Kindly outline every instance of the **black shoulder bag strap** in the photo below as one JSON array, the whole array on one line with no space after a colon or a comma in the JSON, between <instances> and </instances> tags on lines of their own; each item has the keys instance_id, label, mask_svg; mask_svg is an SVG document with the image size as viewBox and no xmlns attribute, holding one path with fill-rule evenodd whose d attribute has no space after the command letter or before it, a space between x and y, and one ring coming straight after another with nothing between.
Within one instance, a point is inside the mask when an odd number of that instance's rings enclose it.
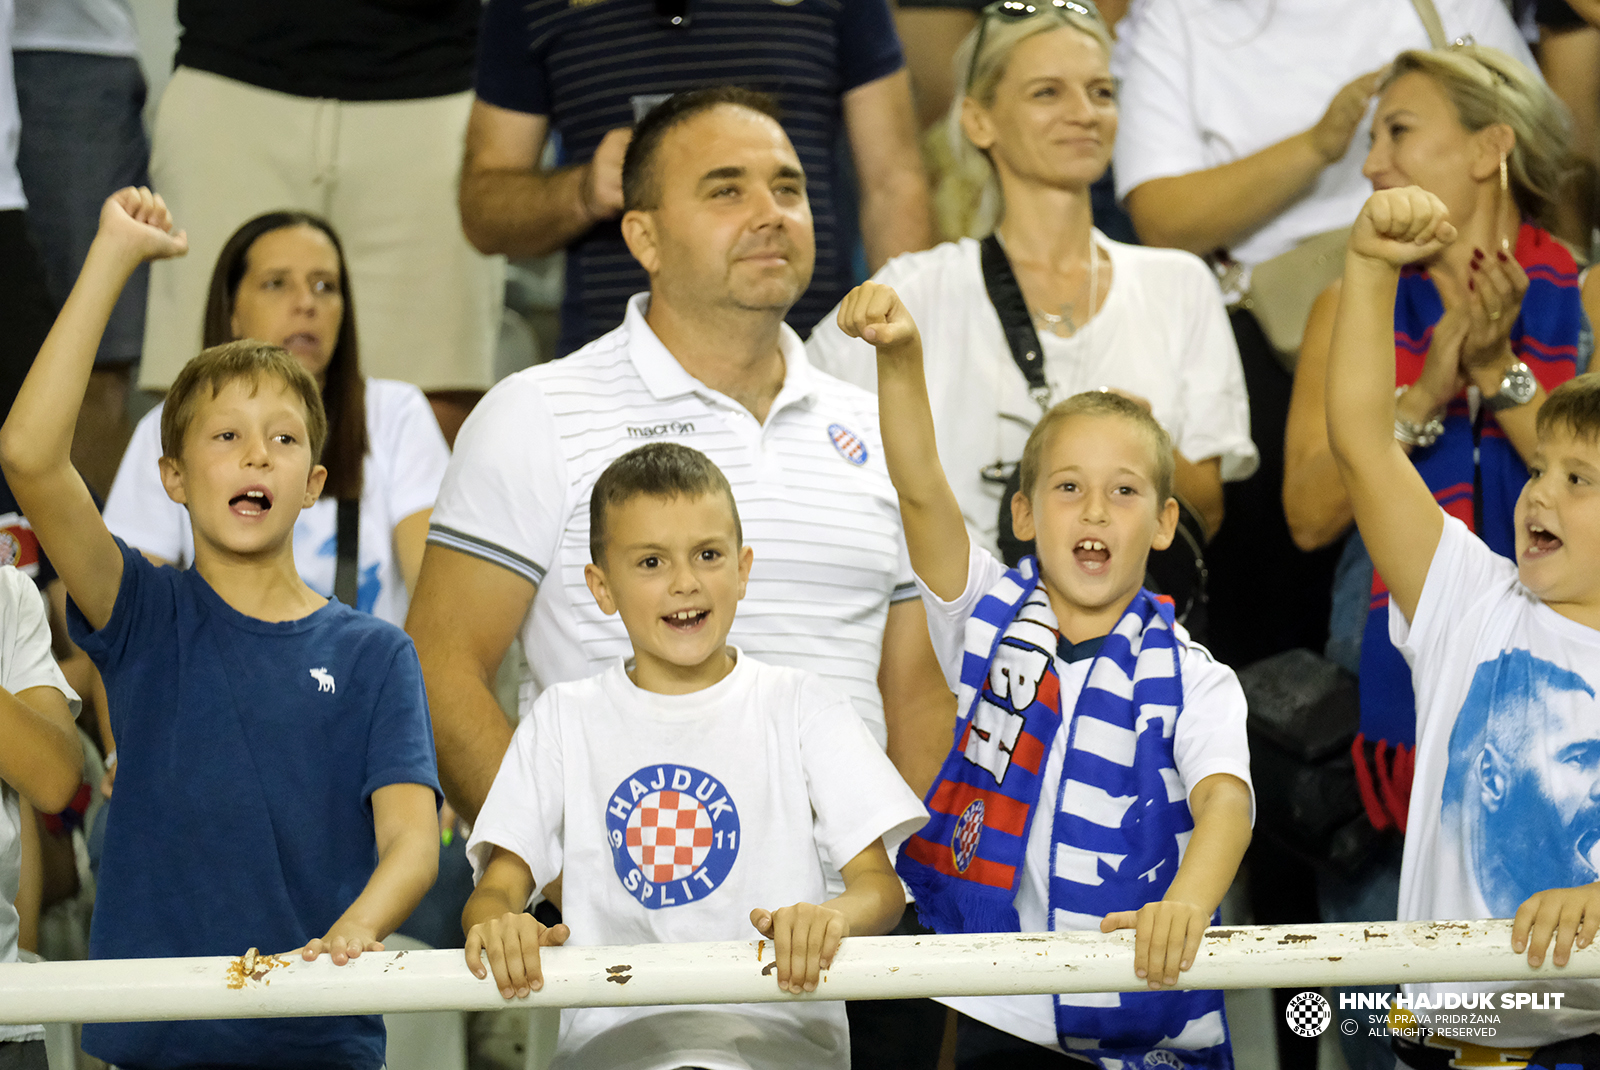
<instances>
[{"instance_id":1,"label":"black shoulder bag strap","mask_svg":"<svg viewBox=\"0 0 1600 1070\"><path fill-rule=\"evenodd\" d=\"M996 234L991 234L980 242L980 260L987 295L996 311L1014 361L1028 385L1029 394L1039 403L1041 414L1050 404L1050 390L1045 377L1042 347L1016 277ZM1196 639L1205 641L1207 610L1207 569L1204 559L1204 526L1191 507L1180 498L1180 521L1172 544L1167 550L1151 551L1145 582L1152 590L1173 596L1179 621L1184 623ZM1020 486L1020 471L1012 465L1001 496L997 542L1006 565L1013 566L1034 548L1031 541L1018 540L1013 532L1010 503Z\"/></svg>"},{"instance_id":2,"label":"black shoulder bag strap","mask_svg":"<svg viewBox=\"0 0 1600 1070\"><path fill-rule=\"evenodd\" d=\"M1014 361L1028 385L1028 390L1043 412L1049 402L1049 388L1044 375L1044 360L1041 346L1023 295L1007 256L996 235L992 233L981 241L980 253L983 278L990 301L997 313Z\"/></svg>"},{"instance_id":3,"label":"black shoulder bag strap","mask_svg":"<svg viewBox=\"0 0 1600 1070\"><path fill-rule=\"evenodd\" d=\"M334 589L334 597L339 601L353 608L357 607L359 579L358 550L360 507L359 499L338 499L337 503L336 558Z\"/></svg>"}]
</instances>

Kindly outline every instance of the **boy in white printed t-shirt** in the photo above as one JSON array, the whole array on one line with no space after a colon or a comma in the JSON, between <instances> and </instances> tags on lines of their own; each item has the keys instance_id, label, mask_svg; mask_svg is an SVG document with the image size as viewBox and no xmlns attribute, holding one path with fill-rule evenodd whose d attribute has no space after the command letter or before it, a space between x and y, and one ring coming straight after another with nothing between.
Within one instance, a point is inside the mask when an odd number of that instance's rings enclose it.
<instances>
[{"instance_id":1,"label":"boy in white printed t-shirt","mask_svg":"<svg viewBox=\"0 0 1600 1070\"><path fill-rule=\"evenodd\" d=\"M899 864L925 922L939 932L1136 929L1134 969L1153 991L1173 984L1189 966L1249 843L1252 811L1244 696L1236 678L1175 623L1172 607L1141 587L1149 551L1170 544L1177 520L1171 439L1145 408L1108 391L1077 394L1044 413L1025 445L1012 515L1018 538L1035 541L1039 552L1010 571L970 540L957 501L938 461L917 326L892 289L868 282L845 298L837 319L842 330L877 347L880 414L887 466L899 497L908 549L928 613L930 633L959 705L955 743L929 795L930 822L901 849ZM1221 992L1143 992L944 999L969 1017L958 1034L957 1066L1027 1065L1232 1068Z\"/></svg>"},{"instance_id":2,"label":"boy in white printed t-shirt","mask_svg":"<svg viewBox=\"0 0 1600 1070\"><path fill-rule=\"evenodd\" d=\"M900 919L905 898L884 849L923 823L926 813L863 725L849 701L808 672L761 663L725 643L752 564L728 481L705 455L676 443L655 443L625 454L603 471L590 497L592 563L584 576L602 611L622 617L635 655L600 675L548 688L520 723L467 845L479 883L463 914L468 965L480 979L490 972L508 1000L542 986L539 947L568 942L603 945L742 939L754 931L774 942L776 985L790 992L813 992L844 936L885 934ZM565 1009L554 1067L640 1070L849 1067L849 1035L843 1002L805 1002L731 1006ZM563 924L548 929L523 911L531 895L564 874ZM846 891L825 902L824 857L840 865Z\"/></svg>"},{"instance_id":3,"label":"boy in white printed t-shirt","mask_svg":"<svg viewBox=\"0 0 1600 1070\"><path fill-rule=\"evenodd\" d=\"M1400 267L1432 255L1457 238L1444 204L1430 193L1412 187L1379 191L1368 200L1351 233L1328 371L1327 403L1330 438L1365 543L1391 592L1390 635L1411 666L1417 699L1416 761L1400 887L1401 920L1514 917L1511 946L1537 968L1554 938L1554 965L1566 965L1572 948L1588 946L1600 925L1600 656L1600 376L1585 374L1562 385L1538 406L1485 399L1508 436L1533 446L1529 474L1515 508L1516 563L1491 553L1463 524L1442 512L1394 437L1392 312ZM1505 983L1404 985L1425 1037L1395 1041L1403 1065L1426 1068L1450 1066L1463 1046L1473 1047L1475 1065L1600 1067L1600 983L1547 973L1537 978ZM1519 295L1500 291L1479 274L1468 298L1474 325L1491 329L1504 313L1517 317ZM1452 1037L1459 1014L1434 1022L1449 992L1465 998L1459 1006L1488 1012L1467 1046ZM1494 166L1493 126L1486 129L1483 157ZM1499 356L1514 373L1509 343Z\"/></svg>"}]
</instances>

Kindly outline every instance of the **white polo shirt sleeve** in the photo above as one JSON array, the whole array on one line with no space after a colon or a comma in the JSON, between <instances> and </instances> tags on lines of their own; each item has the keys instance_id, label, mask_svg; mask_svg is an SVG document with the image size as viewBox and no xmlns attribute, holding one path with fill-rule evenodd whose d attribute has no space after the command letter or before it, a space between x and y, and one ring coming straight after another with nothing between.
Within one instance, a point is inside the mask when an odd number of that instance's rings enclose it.
<instances>
[{"instance_id":1,"label":"white polo shirt sleeve","mask_svg":"<svg viewBox=\"0 0 1600 1070\"><path fill-rule=\"evenodd\" d=\"M553 562L567 510L564 503L568 492L567 461L552 413L536 380L524 372L500 382L478 405L463 426L444 477L430 525L429 542L499 565L538 586Z\"/></svg>"}]
</instances>

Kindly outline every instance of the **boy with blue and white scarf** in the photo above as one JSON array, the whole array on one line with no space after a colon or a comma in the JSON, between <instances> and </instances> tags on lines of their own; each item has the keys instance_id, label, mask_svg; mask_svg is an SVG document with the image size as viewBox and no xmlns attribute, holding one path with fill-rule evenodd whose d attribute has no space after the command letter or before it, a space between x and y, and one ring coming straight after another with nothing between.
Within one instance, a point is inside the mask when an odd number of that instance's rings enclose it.
<instances>
[{"instance_id":1,"label":"boy with blue and white scarf","mask_svg":"<svg viewBox=\"0 0 1600 1070\"><path fill-rule=\"evenodd\" d=\"M908 549L928 613L931 637L959 703L954 746L926 799L932 820L901 851L898 870L914 892L922 919L939 932L1136 929L1135 971L1151 992L946 999L978 1024L964 1022L956 1065L1042 1065L1040 1047L1056 1050L1062 1066L1093 1064L1108 1070L1163 1067L1232 1068L1221 992L1164 992L1192 962L1249 842L1252 807L1243 695L1236 678L1175 623L1171 605L1142 588L1147 556L1173 539L1179 506L1171 496L1174 456L1169 436L1139 403L1112 393L1078 394L1045 413L1028 439L1021 465L1022 489L1011 504L1017 537L1035 540L1039 553L1009 571L971 539L938 459L916 325L890 288L868 282L847 296L837 317L842 330L877 347L879 396L886 460L898 493Z\"/></svg>"}]
</instances>

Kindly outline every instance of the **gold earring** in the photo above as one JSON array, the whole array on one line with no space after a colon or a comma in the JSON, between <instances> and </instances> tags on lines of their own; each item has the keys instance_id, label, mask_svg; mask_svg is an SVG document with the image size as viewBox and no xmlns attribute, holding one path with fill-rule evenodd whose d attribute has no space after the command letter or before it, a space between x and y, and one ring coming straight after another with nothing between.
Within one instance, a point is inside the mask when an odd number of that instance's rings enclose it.
<instances>
[{"instance_id":1,"label":"gold earring","mask_svg":"<svg viewBox=\"0 0 1600 1070\"><path fill-rule=\"evenodd\" d=\"M1506 154L1502 152L1499 159L1499 165L1500 187L1502 194L1508 192L1509 185L1508 176L1508 167Z\"/></svg>"}]
</instances>

